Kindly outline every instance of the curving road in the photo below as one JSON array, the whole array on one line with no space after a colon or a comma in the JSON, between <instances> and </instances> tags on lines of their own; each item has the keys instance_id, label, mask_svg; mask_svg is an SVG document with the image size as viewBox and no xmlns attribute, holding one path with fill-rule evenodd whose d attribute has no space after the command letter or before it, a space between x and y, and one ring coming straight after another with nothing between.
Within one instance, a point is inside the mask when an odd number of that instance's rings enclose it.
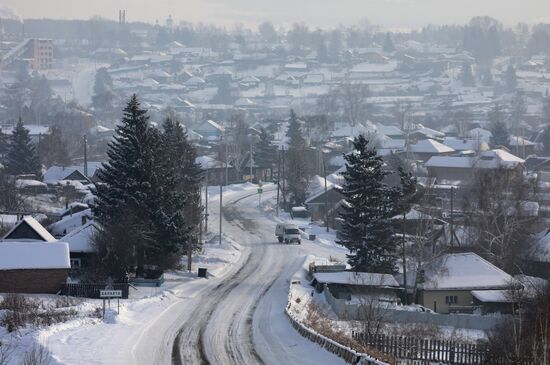
<instances>
[{"instance_id":1,"label":"curving road","mask_svg":"<svg viewBox=\"0 0 550 365\"><path fill-rule=\"evenodd\" d=\"M289 279L302 265L305 255L309 253L334 255L334 251L330 251L306 241L301 245L283 245L276 242L274 235L275 221L270 219L257 209L257 194L241 196L225 205L224 214L226 233L239 239L239 243L246 248L246 257L241 268L215 287L198 301L193 311L179 323L184 323L174 342L172 354L172 363L177 365L184 364L310 364L344 364L342 360L301 337L291 326L283 313L288 292ZM265 198L274 198L274 192L266 192Z\"/></svg>"}]
</instances>

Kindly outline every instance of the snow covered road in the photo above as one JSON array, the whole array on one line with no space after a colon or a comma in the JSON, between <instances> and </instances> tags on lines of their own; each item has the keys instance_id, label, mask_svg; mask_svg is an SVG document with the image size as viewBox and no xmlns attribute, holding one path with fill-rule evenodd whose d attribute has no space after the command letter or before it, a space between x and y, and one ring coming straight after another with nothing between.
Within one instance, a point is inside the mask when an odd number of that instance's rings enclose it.
<instances>
[{"instance_id":1,"label":"snow covered road","mask_svg":"<svg viewBox=\"0 0 550 365\"><path fill-rule=\"evenodd\" d=\"M239 245L240 253L231 264L225 266L208 279L200 279L182 276L172 288L147 298L127 302L119 315L112 315L107 321L91 320L81 323L66 323L45 331L38 340L50 351L55 364L223 364L312 364L344 364L343 360L302 337L293 329L285 315L290 278L301 266L307 254L338 256L344 254L322 244L305 241L300 245L283 245L275 241L274 228L277 220L258 207L258 198L252 185L229 187L224 194L224 236L228 242L235 242ZM210 229L217 231L219 198L212 188L210 195ZM273 186L265 186L263 201L271 204L275 195Z\"/></svg>"},{"instance_id":2,"label":"snow covered road","mask_svg":"<svg viewBox=\"0 0 550 365\"><path fill-rule=\"evenodd\" d=\"M230 289L223 293L222 301L217 301L216 306L208 318L206 326L201 330L202 335L199 344L202 348L203 362L214 364L344 364L343 360L303 338L293 329L284 313L287 300L290 277L300 268L307 253L335 255L334 251L306 242L302 245L283 245L276 242L274 232L276 221L268 217L258 208L257 195L238 199L235 203L227 205L224 211L225 225L228 234L233 237L239 237L239 243L251 250L242 270L222 285ZM264 199L274 199L274 191L266 192Z\"/></svg>"}]
</instances>

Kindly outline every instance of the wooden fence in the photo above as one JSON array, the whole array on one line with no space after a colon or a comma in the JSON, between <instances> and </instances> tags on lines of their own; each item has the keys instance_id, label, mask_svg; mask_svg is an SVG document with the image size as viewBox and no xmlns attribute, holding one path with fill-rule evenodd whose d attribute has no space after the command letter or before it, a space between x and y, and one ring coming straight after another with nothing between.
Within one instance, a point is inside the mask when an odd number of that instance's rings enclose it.
<instances>
[{"instance_id":1,"label":"wooden fence","mask_svg":"<svg viewBox=\"0 0 550 365\"><path fill-rule=\"evenodd\" d=\"M63 284L61 290L61 295L65 295L69 296L78 297L92 298L93 299L100 298L100 290L104 290L107 284ZM129 294L129 283L117 283L112 285L114 290L122 290L122 299L127 299Z\"/></svg>"},{"instance_id":2,"label":"wooden fence","mask_svg":"<svg viewBox=\"0 0 550 365\"><path fill-rule=\"evenodd\" d=\"M386 363L378 360L366 354L359 353L337 342L319 334L309 328L293 317L287 308L285 312L291 323L291 324L300 335L312 342L316 343L321 347L345 360L348 364L369 365L389 365Z\"/></svg>"},{"instance_id":3,"label":"wooden fence","mask_svg":"<svg viewBox=\"0 0 550 365\"><path fill-rule=\"evenodd\" d=\"M437 364L460 365L477 365L489 363L505 363L489 357L490 355L487 345L483 344L473 344L442 340L382 335L371 335L360 333L353 333L353 338L366 345L385 353L390 354L399 359L398 365L428 365ZM517 363L523 365L533 365L532 361L525 359Z\"/></svg>"}]
</instances>

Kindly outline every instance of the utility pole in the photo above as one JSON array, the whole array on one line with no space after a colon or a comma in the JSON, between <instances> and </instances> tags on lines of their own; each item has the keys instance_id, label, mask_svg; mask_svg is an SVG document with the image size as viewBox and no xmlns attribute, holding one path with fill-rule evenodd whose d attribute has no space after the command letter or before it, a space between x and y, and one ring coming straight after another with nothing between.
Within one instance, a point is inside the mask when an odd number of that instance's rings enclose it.
<instances>
[{"instance_id":1,"label":"utility pole","mask_svg":"<svg viewBox=\"0 0 550 365\"><path fill-rule=\"evenodd\" d=\"M223 187L220 183L220 189L219 208L219 243L221 246L222 242L222 207L223 191Z\"/></svg>"},{"instance_id":2,"label":"utility pole","mask_svg":"<svg viewBox=\"0 0 550 365\"><path fill-rule=\"evenodd\" d=\"M403 274L403 279L404 287L405 291L404 296L405 303L403 304L408 304L407 281L407 277L406 256L406 240L405 236L406 228L406 212L404 209L403 214L402 235L402 252Z\"/></svg>"},{"instance_id":3,"label":"utility pole","mask_svg":"<svg viewBox=\"0 0 550 365\"><path fill-rule=\"evenodd\" d=\"M450 241L450 245L453 246L454 240L454 215L453 211L454 195L454 188L455 187L451 186L450 191L450 235L451 233Z\"/></svg>"},{"instance_id":4,"label":"utility pole","mask_svg":"<svg viewBox=\"0 0 550 365\"><path fill-rule=\"evenodd\" d=\"M188 272L191 272L192 270L192 238L190 238L188 239L187 252L187 264Z\"/></svg>"},{"instance_id":5,"label":"utility pole","mask_svg":"<svg viewBox=\"0 0 550 365\"><path fill-rule=\"evenodd\" d=\"M206 174L206 178L205 195L205 222L204 233L206 234L208 231L208 215L209 217L208 208L208 182L209 172L207 168Z\"/></svg>"},{"instance_id":6,"label":"utility pole","mask_svg":"<svg viewBox=\"0 0 550 365\"><path fill-rule=\"evenodd\" d=\"M249 172L251 181L252 183L253 177L253 145L251 141L250 145L250 149L249 164L250 170Z\"/></svg>"},{"instance_id":7,"label":"utility pole","mask_svg":"<svg viewBox=\"0 0 550 365\"><path fill-rule=\"evenodd\" d=\"M280 156L280 152L278 149L277 154L277 195L276 214L277 218L279 215L280 195L280 173L281 165Z\"/></svg>"},{"instance_id":8,"label":"utility pole","mask_svg":"<svg viewBox=\"0 0 550 365\"><path fill-rule=\"evenodd\" d=\"M325 162L323 155L322 157L322 161L324 180L325 202L325 220L326 230L327 234L329 231L329 227L328 208L328 197L327 190L328 192L327 185L327 178Z\"/></svg>"},{"instance_id":9,"label":"utility pole","mask_svg":"<svg viewBox=\"0 0 550 365\"><path fill-rule=\"evenodd\" d=\"M227 142L228 144L227 138L224 138L225 142L225 184L227 187L228 183L228 147ZM221 199L220 200L221 202Z\"/></svg>"},{"instance_id":10,"label":"utility pole","mask_svg":"<svg viewBox=\"0 0 550 365\"><path fill-rule=\"evenodd\" d=\"M87 152L87 137L85 134L83 138L84 144L84 176L87 177L88 177L88 169Z\"/></svg>"},{"instance_id":11,"label":"utility pole","mask_svg":"<svg viewBox=\"0 0 550 365\"><path fill-rule=\"evenodd\" d=\"M283 203L283 207L286 208L286 195L285 188L286 190L285 179L285 148L283 144L282 149L282 175L283 183L282 187Z\"/></svg>"}]
</instances>

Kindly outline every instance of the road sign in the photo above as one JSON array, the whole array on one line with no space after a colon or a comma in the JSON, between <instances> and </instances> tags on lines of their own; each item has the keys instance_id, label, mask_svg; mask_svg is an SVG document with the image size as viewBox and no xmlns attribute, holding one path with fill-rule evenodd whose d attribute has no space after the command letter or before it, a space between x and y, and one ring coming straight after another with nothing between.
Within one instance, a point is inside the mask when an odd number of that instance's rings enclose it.
<instances>
[{"instance_id":1,"label":"road sign","mask_svg":"<svg viewBox=\"0 0 550 365\"><path fill-rule=\"evenodd\" d=\"M262 188L258 188L257 190L258 194L262 194L263 193L263 189Z\"/></svg>"},{"instance_id":2,"label":"road sign","mask_svg":"<svg viewBox=\"0 0 550 365\"><path fill-rule=\"evenodd\" d=\"M100 290L100 298L121 298L122 296L122 290Z\"/></svg>"}]
</instances>

